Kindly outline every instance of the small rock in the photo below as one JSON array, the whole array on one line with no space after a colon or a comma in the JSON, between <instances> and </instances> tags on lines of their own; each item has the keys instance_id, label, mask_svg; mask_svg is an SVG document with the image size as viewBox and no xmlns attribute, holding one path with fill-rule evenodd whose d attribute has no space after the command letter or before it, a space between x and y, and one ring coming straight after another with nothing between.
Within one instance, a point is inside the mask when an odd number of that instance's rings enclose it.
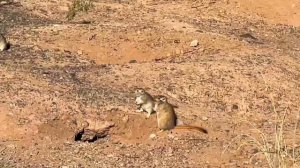
<instances>
[{"instance_id":1,"label":"small rock","mask_svg":"<svg viewBox=\"0 0 300 168\"><path fill-rule=\"evenodd\" d=\"M79 150L78 148L73 151L76 155L77 154L80 152L80 148Z\"/></svg>"},{"instance_id":2,"label":"small rock","mask_svg":"<svg viewBox=\"0 0 300 168\"><path fill-rule=\"evenodd\" d=\"M125 148L127 146L124 144L120 144L119 147L121 148Z\"/></svg>"},{"instance_id":3,"label":"small rock","mask_svg":"<svg viewBox=\"0 0 300 168\"><path fill-rule=\"evenodd\" d=\"M135 60L130 60L129 63L137 63L137 61Z\"/></svg>"},{"instance_id":4,"label":"small rock","mask_svg":"<svg viewBox=\"0 0 300 168\"><path fill-rule=\"evenodd\" d=\"M15 149L17 147L15 145L11 144L10 144L5 147Z\"/></svg>"},{"instance_id":5,"label":"small rock","mask_svg":"<svg viewBox=\"0 0 300 168\"><path fill-rule=\"evenodd\" d=\"M203 121L207 121L208 119L208 117L204 116L202 118Z\"/></svg>"},{"instance_id":6,"label":"small rock","mask_svg":"<svg viewBox=\"0 0 300 168\"><path fill-rule=\"evenodd\" d=\"M190 44L191 47L197 47L199 45L199 41L197 40L193 40Z\"/></svg>"},{"instance_id":7,"label":"small rock","mask_svg":"<svg viewBox=\"0 0 300 168\"><path fill-rule=\"evenodd\" d=\"M33 46L33 50L37 51L37 50L41 49L37 46Z\"/></svg>"},{"instance_id":8,"label":"small rock","mask_svg":"<svg viewBox=\"0 0 300 168\"><path fill-rule=\"evenodd\" d=\"M12 117L13 116L15 115L11 112L10 111L7 115Z\"/></svg>"},{"instance_id":9,"label":"small rock","mask_svg":"<svg viewBox=\"0 0 300 168\"><path fill-rule=\"evenodd\" d=\"M129 121L129 116L127 115L123 117L122 120L125 124L126 123Z\"/></svg>"},{"instance_id":10,"label":"small rock","mask_svg":"<svg viewBox=\"0 0 300 168\"><path fill-rule=\"evenodd\" d=\"M150 134L149 138L150 136L150 139L155 139L156 138L156 134Z\"/></svg>"},{"instance_id":11,"label":"small rock","mask_svg":"<svg viewBox=\"0 0 300 168\"><path fill-rule=\"evenodd\" d=\"M61 168L70 168L67 166L61 166Z\"/></svg>"},{"instance_id":12,"label":"small rock","mask_svg":"<svg viewBox=\"0 0 300 168\"><path fill-rule=\"evenodd\" d=\"M8 4L8 1L0 1L0 3L1 5Z\"/></svg>"},{"instance_id":13,"label":"small rock","mask_svg":"<svg viewBox=\"0 0 300 168\"><path fill-rule=\"evenodd\" d=\"M78 50L77 53L77 54L82 55L83 53L83 51L82 50Z\"/></svg>"},{"instance_id":14,"label":"small rock","mask_svg":"<svg viewBox=\"0 0 300 168\"><path fill-rule=\"evenodd\" d=\"M168 134L168 138L170 139L174 139L176 137L172 134Z\"/></svg>"}]
</instances>

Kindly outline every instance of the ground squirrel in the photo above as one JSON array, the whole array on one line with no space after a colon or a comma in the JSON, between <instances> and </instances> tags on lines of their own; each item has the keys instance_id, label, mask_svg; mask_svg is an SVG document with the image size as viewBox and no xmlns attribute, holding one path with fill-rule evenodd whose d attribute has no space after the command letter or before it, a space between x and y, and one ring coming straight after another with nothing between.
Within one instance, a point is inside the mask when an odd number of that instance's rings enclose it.
<instances>
[{"instance_id":1,"label":"ground squirrel","mask_svg":"<svg viewBox=\"0 0 300 168\"><path fill-rule=\"evenodd\" d=\"M206 129L200 127L188 125L178 125L177 121L178 122L176 114L172 105L168 103L167 98L164 96L157 96L155 99L155 105L154 110L156 111L157 115L158 128L162 131L173 129L179 129L196 130L207 134L208 133Z\"/></svg>"},{"instance_id":2,"label":"ground squirrel","mask_svg":"<svg viewBox=\"0 0 300 168\"><path fill-rule=\"evenodd\" d=\"M145 111L149 114L147 114L147 118L149 118L152 112L153 114L154 110L154 100L152 96L143 89L141 88L139 88L135 90L135 97L136 95L135 103L139 106L137 112L140 112Z\"/></svg>"}]
</instances>

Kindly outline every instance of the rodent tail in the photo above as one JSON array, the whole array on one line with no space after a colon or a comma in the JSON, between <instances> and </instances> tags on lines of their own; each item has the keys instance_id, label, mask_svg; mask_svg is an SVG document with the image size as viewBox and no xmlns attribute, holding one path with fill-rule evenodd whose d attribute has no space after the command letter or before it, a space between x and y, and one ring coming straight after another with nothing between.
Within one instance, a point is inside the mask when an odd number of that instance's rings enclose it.
<instances>
[{"instance_id":1,"label":"rodent tail","mask_svg":"<svg viewBox=\"0 0 300 168\"><path fill-rule=\"evenodd\" d=\"M208 134L208 131L205 129L201 127L188 125L179 125L174 128L176 129L183 129L192 130L196 130L202 132L206 134Z\"/></svg>"}]
</instances>

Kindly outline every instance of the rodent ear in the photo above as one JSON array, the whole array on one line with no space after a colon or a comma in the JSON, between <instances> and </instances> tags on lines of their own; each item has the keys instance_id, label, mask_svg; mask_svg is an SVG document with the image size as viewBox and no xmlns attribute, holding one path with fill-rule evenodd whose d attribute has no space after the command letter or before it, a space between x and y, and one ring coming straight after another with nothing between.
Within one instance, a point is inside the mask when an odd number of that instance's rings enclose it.
<instances>
[{"instance_id":1,"label":"rodent ear","mask_svg":"<svg viewBox=\"0 0 300 168\"><path fill-rule=\"evenodd\" d=\"M167 98L164 96L163 96L159 99L163 102L167 102Z\"/></svg>"}]
</instances>

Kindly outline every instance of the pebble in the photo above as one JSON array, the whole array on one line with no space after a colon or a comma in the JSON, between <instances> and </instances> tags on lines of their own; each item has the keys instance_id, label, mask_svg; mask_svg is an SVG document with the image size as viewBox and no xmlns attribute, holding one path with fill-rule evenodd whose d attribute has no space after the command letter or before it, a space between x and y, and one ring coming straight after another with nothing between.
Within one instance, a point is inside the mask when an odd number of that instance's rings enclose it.
<instances>
[{"instance_id":1,"label":"pebble","mask_svg":"<svg viewBox=\"0 0 300 168\"><path fill-rule=\"evenodd\" d=\"M202 118L203 121L207 121L208 119L208 117L204 116Z\"/></svg>"},{"instance_id":2,"label":"pebble","mask_svg":"<svg viewBox=\"0 0 300 168\"><path fill-rule=\"evenodd\" d=\"M1 5L8 4L8 1L0 1L0 3Z\"/></svg>"},{"instance_id":3,"label":"pebble","mask_svg":"<svg viewBox=\"0 0 300 168\"><path fill-rule=\"evenodd\" d=\"M16 149L15 148L17 147L15 145L11 144L10 144L5 147L10 148Z\"/></svg>"},{"instance_id":4,"label":"pebble","mask_svg":"<svg viewBox=\"0 0 300 168\"><path fill-rule=\"evenodd\" d=\"M168 138L170 139L174 139L176 137L172 134L168 134Z\"/></svg>"},{"instance_id":5,"label":"pebble","mask_svg":"<svg viewBox=\"0 0 300 168\"><path fill-rule=\"evenodd\" d=\"M137 61L135 60L130 60L129 63L137 63Z\"/></svg>"},{"instance_id":6,"label":"pebble","mask_svg":"<svg viewBox=\"0 0 300 168\"><path fill-rule=\"evenodd\" d=\"M127 123L129 120L129 116L127 115L122 118L122 119L124 123Z\"/></svg>"},{"instance_id":7,"label":"pebble","mask_svg":"<svg viewBox=\"0 0 300 168\"><path fill-rule=\"evenodd\" d=\"M73 151L76 155L77 154L80 152L80 148L79 150L78 148Z\"/></svg>"},{"instance_id":8,"label":"pebble","mask_svg":"<svg viewBox=\"0 0 300 168\"><path fill-rule=\"evenodd\" d=\"M193 40L190 44L191 47L197 47L199 45L199 41L197 40Z\"/></svg>"},{"instance_id":9,"label":"pebble","mask_svg":"<svg viewBox=\"0 0 300 168\"><path fill-rule=\"evenodd\" d=\"M82 55L83 53L83 51L82 50L78 50L77 53L78 55Z\"/></svg>"},{"instance_id":10,"label":"pebble","mask_svg":"<svg viewBox=\"0 0 300 168\"><path fill-rule=\"evenodd\" d=\"M156 134L150 134L149 138L150 136L150 139L155 139L156 138Z\"/></svg>"},{"instance_id":11,"label":"pebble","mask_svg":"<svg viewBox=\"0 0 300 168\"><path fill-rule=\"evenodd\" d=\"M110 154L106 156L109 158L111 158L115 156L111 154Z\"/></svg>"}]
</instances>

